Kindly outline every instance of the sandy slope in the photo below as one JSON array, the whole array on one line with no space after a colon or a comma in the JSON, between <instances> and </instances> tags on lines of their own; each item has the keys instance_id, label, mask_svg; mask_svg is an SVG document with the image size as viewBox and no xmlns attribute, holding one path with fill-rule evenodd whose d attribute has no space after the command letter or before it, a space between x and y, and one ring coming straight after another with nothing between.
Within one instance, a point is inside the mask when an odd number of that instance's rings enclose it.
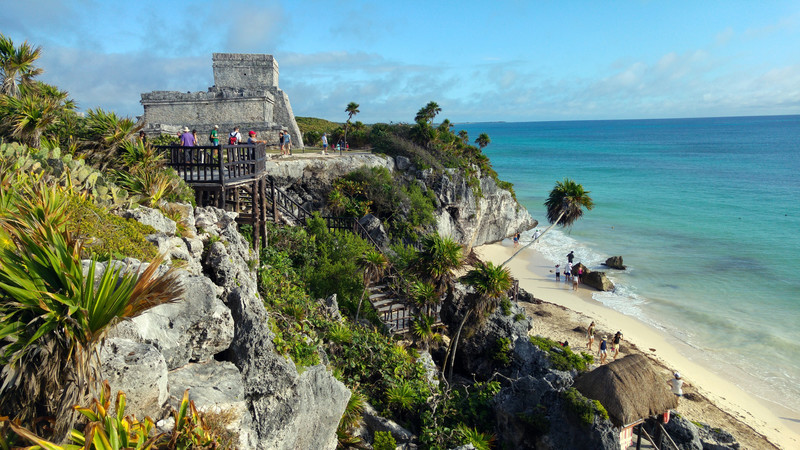
<instances>
[{"instance_id":1,"label":"sandy slope","mask_svg":"<svg viewBox=\"0 0 800 450\"><path fill-rule=\"evenodd\" d=\"M520 280L520 287L546 302L539 305L523 303L529 315L534 318L534 327L531 333L560 341L568 340L574 350L585 349L586 342L585 333L574 329L581 327L585 330L591 321L596 321L599 338L606 334L610 337L619 329L625 335L619 358L636 351L652 358L664 375L665 389L672 372L679 370L686 381L684 389L693 400L682 399L677 410L690 420L702 422L730 431L745 448L761 449L776 446L787 449L800 448L800 415L794 412L782 410L775 405L765 403L751 396L729 381L705 368L702 361L692 361L681 352L681 344L655 329L636 319L607 308L590 297L594 289L582 286L577 293L567 288L563 282L556 284L548 261L532 249L526 249L508 264L513 276ZM512 253L512 244L507 240L502 243L477 247L476 252L485 260L502 264ZM593 345L596 352L599 340Z\"/></svg>"}]
</instances>

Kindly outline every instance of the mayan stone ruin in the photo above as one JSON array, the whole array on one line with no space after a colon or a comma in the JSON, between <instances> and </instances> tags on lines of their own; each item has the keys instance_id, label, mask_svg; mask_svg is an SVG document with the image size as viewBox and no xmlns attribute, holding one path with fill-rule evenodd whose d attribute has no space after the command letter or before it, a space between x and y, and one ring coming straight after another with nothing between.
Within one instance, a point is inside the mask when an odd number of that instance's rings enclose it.
<instances>
[{"instance_id":1,"label":"mayan stone ruin","mask_svg":"<svg viewBox=\"0 0 800 450\"><path fill-rule=\"evenodd\" d=\"M219 125L220 143L226 143L228 134L237 125L245 139L249 130L257 131L259 138L273 144L277 143L279 130L289 131L294 147L304 146L287 94L278 87L279 71L278 63L272 55L256 54L213 53L213 65L214 85L204 92L155 91L141 94L141 103L144 109L142 119L145 123L144 131L151 137L164 133L173 135L184 127L197 130L199 145L208 145L207 137L214 125Z\"/></svg>"}]
</instances>

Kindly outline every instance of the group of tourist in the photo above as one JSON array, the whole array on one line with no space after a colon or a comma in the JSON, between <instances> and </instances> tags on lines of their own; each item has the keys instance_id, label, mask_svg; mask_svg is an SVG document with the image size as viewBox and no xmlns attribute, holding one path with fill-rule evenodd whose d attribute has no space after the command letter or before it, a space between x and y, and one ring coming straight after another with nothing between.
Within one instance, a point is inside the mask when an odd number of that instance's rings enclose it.
<instances>
[{"instance_id":1,"label":"group of tourist","mask_svg":"<svg viewBox=\"0 0 800 450\"><path fill-rule=\"evenodd\" d=\"M609 344L607 335L603 335L596 355L600 357L600 364L605 364L609 353L613 353L612 360L616 360L620 350L621 342L623 338L621 331L617 331L612 338L609 351ZM587 330L587 335L588 341L586 345L590 352L593 351L593 345L595 338L596 329L594 320L592 321Z\"/></svg>"},{"instance_id":2,"label":"group of tourist","mask_svg":"<svg viewBox=\"0 0 800 450\"><path fill-rule=\"evenodd\" d=\"M567 262L563 270L565 285L572 285L572 289L576 291L579 290L579 284L583 275L583 266L579 264L577 268L573 267L574 256L574 251L570 251L566 256L567 258ZM555 264L555 278L556 282L560 282L561 278L561 264Z\"/></svg>"}]
</instances>

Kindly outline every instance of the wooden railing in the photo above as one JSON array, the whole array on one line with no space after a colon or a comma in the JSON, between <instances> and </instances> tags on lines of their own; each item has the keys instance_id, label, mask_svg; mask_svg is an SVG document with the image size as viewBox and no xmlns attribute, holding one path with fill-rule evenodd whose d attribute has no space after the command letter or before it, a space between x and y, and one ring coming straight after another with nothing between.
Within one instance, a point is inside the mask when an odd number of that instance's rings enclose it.
<instances>
[{"instance_id":1,"label":"wooden railing","mask_svg":"<svg viewBox=\"0 0 800 450\"><path fill-rule=\"evenodd\" d=\"M167 164L178 172L188 184L219 184L223 185L253 179L265 172L266 166L266 146L262 144L243 144L239 145L198 146L191 147L175 146L156 146L157 149L167 156Z\"/></svg>"}]
</instances>

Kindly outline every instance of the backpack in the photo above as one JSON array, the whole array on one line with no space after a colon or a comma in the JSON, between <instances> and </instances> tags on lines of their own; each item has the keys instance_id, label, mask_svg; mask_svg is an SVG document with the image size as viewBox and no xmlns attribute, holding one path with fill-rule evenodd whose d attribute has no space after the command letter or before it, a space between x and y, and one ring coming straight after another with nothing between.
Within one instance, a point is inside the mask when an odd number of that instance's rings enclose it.
<instances>
[{"instance_id":1,"label":"backpack","mask_svg":"<svg viewBox=\"0 0 800 450\"><path fill-rule=\"evenodd\" d=\"M229 144L232 145L236 145L238 142L236 135L231 135L229 138Z\"/></svg>"}]
</instances>

